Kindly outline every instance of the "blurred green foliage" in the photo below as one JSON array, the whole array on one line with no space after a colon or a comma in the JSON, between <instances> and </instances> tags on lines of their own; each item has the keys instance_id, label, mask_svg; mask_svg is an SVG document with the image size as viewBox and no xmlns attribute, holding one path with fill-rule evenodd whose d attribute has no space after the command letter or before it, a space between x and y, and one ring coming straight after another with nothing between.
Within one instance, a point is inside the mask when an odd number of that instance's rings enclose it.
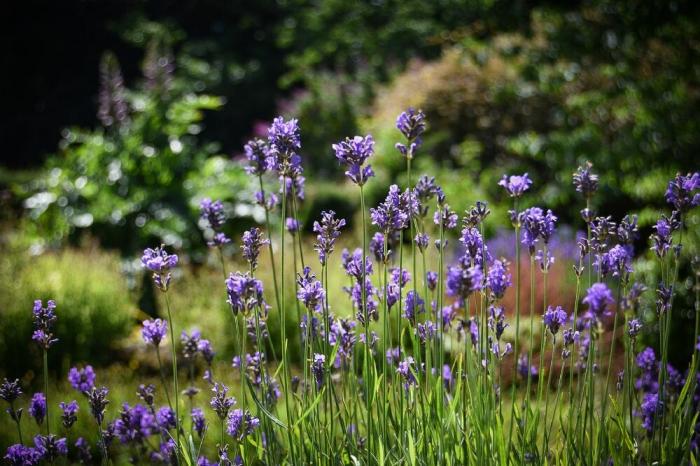
<instances>
[{"instance_id":1,"label":"blurred green foliage","mask_svg":"<svg viewBox=\"0 0 700 466\"><path fill-rule=\"evenodd\" d=\"M41 374L41 351L31 339L33 302L37 299L54 299L57 303L58 320L54 331L59 340L49 352L50 366L56 372L65 373L71 364L86 362L98 365L113 362L118 344L132 329L135 311L125 279L121 272L120 261L116 256L88 248L82 251L66 249L59 253L31 256L27 254L26 244L3 244L3 252L0 256L0 346L1 373L9 377L19 377L26 373Z\"/></svg>"},{"instance_id":2,"label":"blurred green foliage","mask_svg":"<svg viewBox=\"0 0 700 466\"><path fill-rule=\"evenodd\" d=\"M625 8L614 2L592 2L571 13L539 8L532 13L529 33L500 33L482 40L469 33L453 47L447 48L439 60L410 67L379 95L374 113L364 128L376 136L380 165L390 179L404 169L404 162L392 147L399 134L392 126L394 116L410 104L425 110L430 125L420 157L440 171L438 178L448 191L465 193L452 199L462 207L478 198L507 202L496 181L506 172L529 172L535 183L530 198L551 207L564 222L579 222L578 209L569 206L581 204L571 186L571 175L576 166L589 159L601 177L602 190L596 201L598 211L618 218L630 211L639 212L641 226L649 226L664 206L663 194L668 181L677 171L697 168L697 153L700 148L700 122L692 116L700 106L700 49L697 45L698 27L681 15L664 15L669 6L656 5L638 9ZM659 17L651 17L658 8ZM462 176L450 176L458 170Z\"/></svg>"},{"instance_id":3,"label":"blurred green foliage","mask_svg":"<svg viewBox=\"0 0 700 466\"><path fill-rule=\"evenodd\" d=\"M216 154L219 144L203 141L199 136L205 111L219 109L223 103L219 98L194 92L191 80L177 76L167 42L149 42L143 65L144 80L131 89L124 86L116 58L109 53L105 54L101 67L102 82L98 115L103 125L94 130L76 128L66 129L59 144L59 153L49 158L43 175L33 180L26 188L28 196L25 201L36 235L50 245L75 236L74 232L89 231L99 238L104 246L118 249L125 253L134 253L148 243L161 242L178 247L201 248L204 242L198 224L198 202L202 197L214 195L226 201L241 199L236 194L248 185L243 170L236 164Z\"/></svg>"}]
</instances>

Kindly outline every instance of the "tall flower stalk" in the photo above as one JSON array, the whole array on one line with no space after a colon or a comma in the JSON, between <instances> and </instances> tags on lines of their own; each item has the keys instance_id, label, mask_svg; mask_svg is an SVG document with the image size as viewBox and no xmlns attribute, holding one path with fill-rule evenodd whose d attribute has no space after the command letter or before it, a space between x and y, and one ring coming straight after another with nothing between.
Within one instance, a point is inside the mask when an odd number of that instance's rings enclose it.
<instances>
[{"instance_id":1,"label":"tall flower stalk","mask_svg":"<svg viewBox=\"0 0 700 466\"><path fill-rule=\"evenodd\" d=\"M167 292L168 292L172 276L171 270L177 265L179 260L177 255L173 254L168 254L165 250L164 245L153 249L146 249L143 254L142 259L142 265L147 269L153 273L153 279L156 286L164 295L169 325L171 341L171 350L175 412L176 447L175 450L178 461L180 457L180 434L181 428L180 424L179 397L176 346L174 327L169 299Z\"/></svg>"}]
</instances>

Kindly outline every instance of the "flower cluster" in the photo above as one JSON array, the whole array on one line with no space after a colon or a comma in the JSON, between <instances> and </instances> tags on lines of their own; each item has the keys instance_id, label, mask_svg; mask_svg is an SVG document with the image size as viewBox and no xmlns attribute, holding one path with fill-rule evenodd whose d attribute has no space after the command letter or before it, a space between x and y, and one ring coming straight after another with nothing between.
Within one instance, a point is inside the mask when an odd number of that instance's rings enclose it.
<instances>
[{"instance_id":1,"label":"flower cluster","mask_svg":"<svg viewBox=\"0 0 700 466\"><path fill-rule=\"evenodd\" d=\"M302 274L298 274L297 281L298 288L297 297L306 307L309 311L320 312L323 307L325 299L325 291L322 285L311 272L310 267L305 267Z\"/></svg>"},{"instance_id":2,"label":"flower cluster","mask_svg":"<svg viewBox=\"0 0 700 466\"><path fill-rule=\"evenodd\" d=\"M314 248L318 253L321 265L326 265L329 255L333 252L335 243L340 234L340 229L345 226L346 222L344 219L335 219L335 211L325 211L321 213L321 222L315 221L313 225L313 231L317 234Z\"/></svg>"},{"instance_id":3,"label":"flower cluster","mask_svg":"<svg viewBox=\"0 0 700 466\"><path fill-rule=\"evenodd\" d=\"M533 184L527 173L522 174L524 175L503 175L503 178L499 181L498 185L502 187L506 190L510 197L517 198L521 197L529 188Z\"/></svg>"},{"instance_id":4,"label":"flower cluster","mask_svg":"<svg viewBox=\"0 0 700 466\"><path fill-rule=\"evenodd\" d=\"M397 117L396 126L408 142L408 147L400 142L395 145L396 149L405 157L409 159L413 158L415 152L422 142L421 137L426 127L425 115L421 110L417 110L410 108Z\"/></svg>"},{"instance_id":5,"label":"flower cluster","mask_svg":"<svg viewBox=\"0 0 700 466\"><path fill-rule=\"evenodd\" d=\"M370 165L365 165L366 160L374 154L374 141L371 135L364 136L366 137L356 136L353 138L347 138L343 141L332 145L335 155L339 162L346 166L346 176L354 183L360 186L364 185L368 179L375 175Z\"/></svg>"},{"instance_id":6,"label":"flower cluster","mask_svg":"<svg viewBox=\"0 0 700 466\"><path fill-rule=\"evenodd\" d=\"M577 192L582 193L587 198L593 195L598 188L598 175L592 172L592 165L589 161L583 165L578 167L573 176L573 183Z\"/></svg>"},{"instance_id":7,"label":"flower cluster","mask_svg":"<svg viewBox=\"0 0 700 466\"><path fill-rule=\"evenodd\" d=\"M154 283L161 291L165 292L168 290L171 280L171 270L177 265L179 260L177 254L168 254L165 250L163 245L153 249L149 248L145 249L141 260L143 267L153 272Z\"/></svg>"},{"instance_id":8,"label":"flower cluster","mask_svg":"<svg viewBox=\"0 0 700 466\"><path fill-rule=\"evenodd\" d=\"M258 259L261 247L269 243L269 240L264 238L260 228L252 228L244 232L242 238L242 243L241 248L243 256L249 264L251 271L256 271L258 264Z\"/></svg>"},{"instance_id":9,"label":"flower cluster","mask_svg":"<svg viewBox=\"0 0 700 466\"><path fill-rule=\"evenodd\" d=\"M243 274L238 272L231 273L228 279L226 279L226 284L228 297L227 301L231 309L234 314L242 313L245 315L252 310L259 308L263 310L267 308L263 295L263 285L261 281L252 277L249 273Z\"/></svg>"},{"instance_id":10,"label":"flower cluster","mask_svg":"<svg viewBox=\"0 0 700 466\"><path fill-rule=\"evenodd\" d=\"M53 300L48 300L45 307L40 299L34 302L33 315L34 331L31 338L44 350L48 350L52 345L59 340L53 336L52 328L57 319L55 311L56 305Z\"/></svg>"},{"instance_id":11,"label":"flower cluster","mask_svg":"<svg viewBox=\"0 0 700 466\"><path fill-rule=\"evenodd\" d=\"M86 393L90 391L95 387L96 375L91 365L88 365L83 368L79 369L76 367L71 368L68 375L68 380L74 389L82 393Z\"/></svg>"}]
</instances>

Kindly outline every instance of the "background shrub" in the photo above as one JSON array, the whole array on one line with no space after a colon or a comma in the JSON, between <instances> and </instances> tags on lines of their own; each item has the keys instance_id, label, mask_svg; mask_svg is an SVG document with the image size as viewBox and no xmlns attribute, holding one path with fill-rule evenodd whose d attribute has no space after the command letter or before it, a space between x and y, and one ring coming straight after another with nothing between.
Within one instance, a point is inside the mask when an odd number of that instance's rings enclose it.
<instances>
[{"instance_id":1,"label":"background shrub","mask_svg":"<svg viewBox=\"0 0 700 466\"><path fill-rule=\"evenodd\" d=\"M59 253L44 254L40 256L28 256L25 249L6 247L0 258L0 358L3 362L0 372L9 377L21 377L27 370L40 374L41 354L39 348L31 341L32 327L32 306L35 299L54 299L57 303L58 320L55 333L59 336L59 342L49 351L50 367L57 373L65 373L71 365L85 361L95 365L113 363L118 342L128 334L132 327L135 315L124 276L120 272L120 263L115 255L94 250L80 251L66 249Z\"/></svg>"}]
</instances>

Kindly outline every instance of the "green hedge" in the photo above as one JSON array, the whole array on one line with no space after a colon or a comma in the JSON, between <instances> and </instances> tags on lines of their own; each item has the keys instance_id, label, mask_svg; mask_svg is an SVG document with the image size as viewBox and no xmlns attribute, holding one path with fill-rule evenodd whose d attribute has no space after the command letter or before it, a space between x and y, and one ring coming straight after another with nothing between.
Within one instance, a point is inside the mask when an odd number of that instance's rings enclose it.
<instances>
[{"instance_id":1,"label":"green hedge","mask_svg":"<svg viewBox=\"0 0 700 466\"><path fill-rule=\"evenodd\" d=\"M71 364L86 361L97 365L107 363L114 360L113 350L117 341L126 336L132 327L134 314L125 280L120 271L120 263L117 257L96 251L80 252L74 250L30 256L25 249L3 245L0 255L0 358L3 362L0 372L9 377L18 377L40 371L40 351L31 340L32 328L32 308L34 299L52 299L56 300L58 319L55 330L59 340L50 352L50 365L53 371L60 370L63 375Z\"/></svg>"}]
</instances>

